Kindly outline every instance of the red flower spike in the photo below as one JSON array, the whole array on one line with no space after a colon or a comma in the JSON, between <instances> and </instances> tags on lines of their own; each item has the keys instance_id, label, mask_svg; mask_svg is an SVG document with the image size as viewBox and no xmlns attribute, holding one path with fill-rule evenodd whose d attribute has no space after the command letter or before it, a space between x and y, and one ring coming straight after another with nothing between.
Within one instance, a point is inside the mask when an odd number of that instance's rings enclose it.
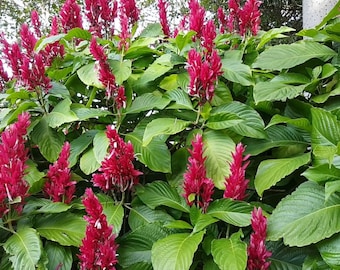
<instances>
[{"instance_id":1,"label":"red flower spike","mask_svg":"<svg viewBox=\"0 0 340 270\"><path fill-rule=\"evenodd\" d=\"M202 31L202 36L203 46L207 51L208 54L211 54L215 44L214 45L214 40L216 37L216 28L213 20L209 20L203 28Z\"/></svg>"},{"instance_id":2,"label":"red flower spike","mask_svg":"<svg viewBox=\"0 0 340 270\"><path fill-rule=\"evenodd\" d=\"M219 19L220 25L220 29L219 29L222 34L226 32L226 30L228 23L228 18L224 11L222 7L219 7L217 11L218 21Z\"/></svg>"},{"instance_id":3,"label":"red flower spike","mask_svg":"<svg viewBox=\"0 0 340 270\"><path fill-rule=\"evenodd\" d=\"M59 32L59 21L57 17L55 15L52 20L50 35L52 36L53 35L57 35Z\"/></svg>"},{"instance_id":4,"label":"red flower spike","mask_svg":"<svg viewBox=\"0 0 340 270\"><path fill-rule=\"evenodd\" d=\"M31 25L33 26L34 32L36 36L36 37L40 38L42 36L41 33L41 29L40 31L41 25L41 24L38 12L35 9L33 12L32 10L31 17Z\"/></svg>"},{"instance_id":5,"label":"red flower spike","mask_svg":"<svg viewBox=\"0 0 340 270\"><path fill-rule=\"evenodd\" d=\"M32 32L29 30L28 25L24 23L25 24L22 24L20 32L21 40L22 47L26 50L26 54L30 56L32 56L34 53L34 48L37 41L37 40Z\"/></svg>"},{"instance_id":6,"label":"red flower spike","mask_svg":"<svg viewBox=\"0 0 340 270\"><path fill-rule=\"evenodd\" d=\"M118 49L121 51L127 51L129 47L129 40L130 36L129 29L128 20L129 20L125 12L124 13L124 9L121 8L120 11L120 17L119 15L121 27L121 31L119 35L120 40L118 45Z\"/></svg>"},{"instance_id":7,"label":"red flower spike","mask_svg":"<svg viewBox=\"0 0 340 270\"><path fill-rule=\"evenodd\" d=\"M2 44L2 52L6 61L11 69L12 73L12 77L17 79L20 80L21 76L21 68L23 55L18 44L19 43L9 44L8 42L5 38L3 34L0 34L0 44Z\"/></svg>"},{"instance_id":8,"label":"red flower spike","mask_svg":"<svg viewBox=\"0 0 340 270\"><path fill-rule=\"evenodd\" d=\"M9 77L7 72L5 71L3 65L3 63L0 59L0 92L4 90L5 86L5 84L9 81Z\"/></svg>"},{"instance_id":9,"label":"red flower spike","mask_svg":"<svg viewBox=\"0 0 340 270\"><path fill-rule=\"evenodd\" d=\"M121 5L122 13L124 13L127 17L129 21L129 24L132 25L138 21L139 19L139 11L136 5L136 4L135 0L122 0L120 1Z\"/></svg>"},{"instance_id":10,"label":"red flower spike","mask_svg":"<svg viewBox=\"0 0 340 270\"><path fill-rule=\"evenodd\" d=\"M250 270L265 270L269 269L270 264L267 260L271 255L272 253L266 249L265 242L266 238L267 222L266 217L263 216L261 208L255 209L252 212L251 224L253 231L250 237L250 241L247 252L248 252L248 256L247 269Z\"/></svg>"},{"instance_id":11,"label":"red flower spike","mask_svg":"<svg viewBox=\"0 0 340 270\"><path fill-rule=\"evenodd\" d=\"M76 0L66 0L60 11L61 24L64 32L65 33L74 28L83 28L82 23L82 18L80 13L81 9L79 5L77 4Z\"/></svg>"},{"instance_id":12,"label":"red flower spike","mask_svg":"<svg viewBox=\"0 0 340 270\"><path fill-rule=\"evenodd\" d=\"M260 4L261 6L261 1L255 0L247 0L243 7L239 12L239 17L240 35L244 36L247 32L248 31L250 31L254 36L257 35L258 31L260 27L261 18L261 13L259 10Z\"/></svg>"},{"instance_id":13,"label":"red flower spike","mask_svg":"<svg viewBox=\"0 0 340 270\"><path fill-rule=\"evenodd\" d=\"M158 0L159 15L160 21L164 35L168 37L170 37L170 30L168 22L166 8L167 10L168 4L166 1L162 0Z\"/></svg>"},{"instance_id":14,"label":"red flower spike","mask_svg":"<svg viewBox=\"0 0 340 270\"><path fill-rule=\"evenodd\" d=\"M236 31L237 33L239 30L239 19L240 5L240 1L238 0L229 0L228 3L229 10L229 14L227 26L228 27L230 32Z\"/></svg>"},{"instance_id":15,"label":"red flower spike","mask_svg":"<svg viewBox=\"0 0 340 270\"><path fill-rule=\"evenodd\" d=\"M100 173L93 175L93 181L94 185L100 188L104 191L115 189L121 192L132 189L132 187L138 183L138 176L142 174L141 172L135 169L133 164L134 156L134 152L132 144L130 142L126 143L124 141L117 132L111 125L107 127L106 135L109 139L110 142L109 153L105 158L101 165L99 169Z\"/></svg>"},{"instance_id":16,"label":"red flower spike","mask_svg":"<svg viewBox=\"0 0 340 270\"><path fill-rule=\"evenodd\" d=\"M190 154L188 168L187 166L187 171L184 175L184 181L183 185L184 193L183 195L188 205L191 206L194 204L198 207L202 208L203 212L205 212L209 204L212 199L211 197L213 193L214 189L214 185L212 180L206 177L206 170L204 164L206 157L203 157L203 142L201 134L197 134L195 138L192 142L192 150L189 150Z\"/></svg>"},{"instance_id":17,"label":"red flower spike","mask_svg":"<svg viewBox=\"0 0 340 270\"><path fill-rule=\"evenodd\" d=\"M24 199L29 195L27 193L29 188L28 183L24 180L25 170L27 167L25 163L28 159L28 151L25 146L27 130L30 124L30 113L25 112L18 116L18 121L5 129L1 135L0 152L1 153L0 158L0 219L11 210L14 210L17 214L21 214L24 203ZM12 203L13 201L19 199L18 203Z\"/></svg>"},{"instance_id":18,"label":"red flower spike","mask_svg":"<svg viewBox=\"0 0 340 270\"><path fill-rule=\"evenodd\" d=\"M76 187L75 186L76 182L71 180L71 172L69 166L70 148L70 144L66 141L62 148L61 152L57 161L52 165L50 165L47 175L48 180L46 182L43 190L46 196L51 198L53 202L63 202L69 204L74 196L75 191Z\"/></svg>"},{"instance_id":19,"label":"red flower spike","mask_svg":"<svg viewBox=\"0 0 340 270\"><path fill-rule=\"evenodd\" d=\"M240 143L236 145L235 151L232 155L233 160L230 166L230 174L228 178L226 178L225 186L226 188L224 192L224 198L230 198L236 200L244 200L247 195L246 191L248 187L249 180L245 178L245 173L246 169L249 164L249 161L247 161L250 155L243 156L244 150L245 152L245 147Z\"/></svg>"},{"instance_id":20,"label":"red flower spike","mask_svg":"<svg viewBox=\"0 0 340 270\"><path fill-rule=\"evenodd\" d=\"M179 32L185 29L188 22L187 20L188 20L187 16L184 16L180 22L178 26L174 31L174 35L172 36L176 37L177 36Z\"/></svg>"},{"instance_id":21,"label":"red flower spike","mask_svg":"<svg viewBox=\"0 0 340 270\"><path fill-rule=\"evenodd\" d=\"M85 236L82 241L82 244L79 249L81 253L78 255L80 262L80 270L96 270L100 269L111 270L116 270L115 266L118 262L116 253L118 248L118 246L115 241L116 235L112 233L113 227L108 225L107 218L103 213L103 209L98 199L90 188L86 188L85 195L82 200L87 214L84 218L88 223L86 229Z\"/></svg>"},{"instance_id":22,"label":"red flower spike","mask_svg":"<svg viewBox=\"0 0 340 270\"><path fill-rule=\"evenodd\" d=\"M119 86L117 92L116 91L115 102L116 107L119 111L119 109L127 107L126 106L126 101L125 90L124 86Z\"/></svg>"},{"instance_id":23,"label":"red flower spike","mask_svg":"<svg viewBox=\"0 0 340 270\"><path fill-rule=\"evenodd\" d=\"M189 0L189 7L190 11L189 20L189 29L192 30L196 32L196 35L199 39L202 35L202 31L204 23L205 13L205 9L201 6L197 0Z\"/></svg>"}]
</instances>

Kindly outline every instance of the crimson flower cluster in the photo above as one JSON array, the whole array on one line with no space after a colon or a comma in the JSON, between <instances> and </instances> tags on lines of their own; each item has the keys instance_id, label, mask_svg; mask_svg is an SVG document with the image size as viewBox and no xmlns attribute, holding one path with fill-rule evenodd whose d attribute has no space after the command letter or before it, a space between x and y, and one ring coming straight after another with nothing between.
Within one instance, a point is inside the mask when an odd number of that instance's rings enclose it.
<instances>
[{"instance_id":1,"label":"crimson flower cluster","mask_svg":"<svg viewBox=\"0 0 340 270\"><path fill-rule=\"evenodd\" d=\"M189 150L190 156L188 160L189 162L186 173L184 175L184 181L183 185L184 193L184 197L188 205L191 206L195 204L197 207L201 207L204 212L205 212L212 198L211 199L214 189L214 185L211 179L207 178L206 171L204 163L207 157L203 157L203 140L201 135L197 134L195 138L192 142L192 150Z\"/></svg>"},{"instance_id":2,"label":"crimson flower cluster","mask_svg":"<svg viewBox=\"0 0 340 270\"><path fill-rule=\"evenodd\" d=\"M132 144L130 142L126 143L124 141L119 135L116 130L111 126L107 127L106 135L110 142L109 150L109 154L106 156L99 169L100 173L93 175L93 181L94 185L100 188L104 191L109 191L113 189L123 192L131 189L134 185L138 183L138 176L142 174L141 172L135 169L133 164L134 156L134 152Z\"/></svg>"},{"instance_id":3,"label":"crimson flower cluster","mask_svg":"<svg viewBox=\"0 0 340 270\"><path fill-rule=\"evenodd\" d=\"M71 202L75 192L76 187L75 186L76 182L71 180L71 172L69 166L70 148L70 144L66 141L62 148L61 152L57 161L52 165L51 164L47 173L47 180L44 186L43 190L46 196L51 198L55 202L63 202L67 204Z\"/></svg>"},{"instance_id":4,"label":"crimson flower cluster","mask_svg":"<svg viewBox=\"0 0 340 270\"><path fill-rule=\"evenodd\" d=\"M230 198L236 200L243 200L247 197L246 191L248 187L249 180L245 179L245 173L246 169L249 164L249 161L247 161L250 155L243 156L244 150L245 152L245 147L240 143L236 145L235 151L232 155L233 160L230 166L230 174L228 178L226 178L225 185L226 188L224 192L224 198Z\"/></svg>"},{"instance_id":5,"label":"crimson flower cluster","mask_svg":"<svg viewBox=\"0 0 340 270\"><path fill-rule=\"evenodd\" d=\"M125 90L123 86L117 87L115 77L111 70L109 65L107 56L104 51L104 48L98 44L95 38L92 38L90 45L90 51L94 58L98 61L99 67L99 79L106 89L106 95L108 99L113 98L116 109L118 110L125 107L125 103L126 99L125 94Z\"/></svg>"},{"instance_id":6,"label":"crimson flower cluster","mask_svg":"<svg viewBox=\"0 0 340 270\"><path fill-rule=\"evenodd\" d=\"M78 256L80 260L80 269L85 270L116 270L115 266L118 261L116 253L118 246L115 242L116 235L112 233L113 227L108 225L106 217L103 213L103 208L98 199L89 187L85 192L85 195L82 201L85 207L87 214L84 218L88 223L86 229L85 236L82 241L82 244L79 249L80 253Z\"/></svg>"},{"instance_id":7,"label":"crimson flower cluster","mask_svg":"<svg viewBox=\"0 0 340 270\"><path fill-rule=\"evenodd\" d=\"M136 4L135 0L121 0L121 8L123 13L125 13L129 20L129 24L132 25L136 23L139 19L139 11L136 5Z\"/></svg>"},{"instance_id":8,"label":"crimson flower cluster","mask_svg":"<svg viewBox=\"0 0 340 270\"><path fill-rule=\"evenodd\" d=\"M61 9L59 15L60 15L61 23L64 33L66 33L70 30L74 28L83 28L83 25L81 13L81 9L76 0L66 0Z\"/></svg>"},{"instance_id":9,"label":"crimson flower cluster","mask_svg":"<svg viewBox=\"0 0 340 270\"><path fill-rule=\"evenodd\" d=\"M109 36L113 35L114 29L114 20L117 16L118 5L117 1L99 0L85 0L85 14L90 24L90 29L91 33L98 37L103 37L103 35Z\"/></svg>"},{"instance_id":10,"label":"crimson flower cluster","mask_svg":"<svg viewBox=\"0 0 340 270\"><path fill-rule=\"evenodd\" d=\"M158 4L159 14L160 21L164 35L168 37L170 37L171 36L170 31L169 25L167 17L167 12L166 10L168 6L168 4L166 1L162 0L158 0Z\"/></svg>"},{"instance_id":11,"label":"crimson flower cluster","mask_svg":"<svg viewBox=\"0 0 340 270\"><path fill-rule=\"evenodd\" d=\"M252 212L251 224L253 231L250 237L250 242L248 248L248 255L247 270L267 270L269 267L271 263L266 260L271 256L271 252L267 250L265 245L267 225L267 221L265 216L263 216L261 208L255 209Z\"/></svg>"},{"instance_id":12,"label":"crimson flower cluster","mask_svg":"<svg viewBox=\"0 0 340 270\"><path fill-rule=\"evenodd\" d=\"M221 25L220 30L223 34L227 29L231 32L238 32L241 36L245 36L249 31L254 37L258 33L260 26L260 21L261 13L259 9L260 5L261 5L261 1L257 0L247 0L242 8L240 5L240 0L228 0L229 12L229 16L226 15L221 7L218 10L218 18Z\"/></svg>"},{"instance_id":13,"label":"crimson flower cluster","mask_svg":"<svg viewBox=\"0 0 340 270\"><path fill-rule=\"evenodd\" d=\"M202 36L202 32L204 25L205 13L205 9L201 6L197 0L190 0L189 3L190 14L189 17L189 29L195 31L196 33L196 37L200 38Z\"/></svg>"},{"instance_id":14,"label":"crimson flower cluster","mask_svg":"<svg viewBox=\"0 0 340 270\"><path fill-rule=\"evenodd\" d=\"M121 51L127 51L129 47L130 32L129 29L129 19L127 15L124 11L123 7L121 7L120 10L119 18L120 18L121 31L119 35L120 40L118 44L118 49Z\"/></svg>"},{"instance_id":15,"label":"crimson flower cluster","mask_svg":"<svg viewBox=\"0 0 340 270\"><path fill-rule=\"evenodd\" d=\"M0 59L0 91L3 91L4 87L5 89L5 84L9 81L9 77L7 72L4 69L3 63Z\"/></svg>"},{"instance_id":16,"label":"crimson flower cluster","mask_svg":"<svg viewBox=\"0 0 340 270\"><path fill-rule=\"evenodd\" d=\"M28 191L29 187L27 182L24 180L25 170L27 166L25 164L28 158L28 151L25 146L27 130L30 124L30 113L25 112L18 116L18 121L10 126L1 134L0 153L0 218L1 218L13 209L17 214L21 214L24 203L24 198L28 196Z\"/></svg>"}]
</instances>

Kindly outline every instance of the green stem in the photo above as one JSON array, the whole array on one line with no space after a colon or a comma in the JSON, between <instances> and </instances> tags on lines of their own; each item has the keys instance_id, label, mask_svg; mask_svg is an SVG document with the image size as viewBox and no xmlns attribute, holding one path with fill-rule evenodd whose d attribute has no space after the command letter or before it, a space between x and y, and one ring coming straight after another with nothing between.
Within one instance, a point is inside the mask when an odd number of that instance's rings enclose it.
<instances>
[{"instance_id":1,"label":"green stem","mask_svg":"<svg viewBox=\"0 0 340 270\"><path fill-rule=\"evenodd\" d=\"M200 116L202 108L200 104L198 107L197 116L195 121L195 125L197 125L199 121Z\"/></svg>"},{"instance_id":2,"label":"green stem","mask_svg":"<svg viewBox=\"0 0 340 270\"><path fill-rule=\"evenodd\" d=\"M89 99L86 105L86 108L90 108L92 105L92 103L95 98L97 90L94 86L91 91Z\"/></svg>"}]
</instances>

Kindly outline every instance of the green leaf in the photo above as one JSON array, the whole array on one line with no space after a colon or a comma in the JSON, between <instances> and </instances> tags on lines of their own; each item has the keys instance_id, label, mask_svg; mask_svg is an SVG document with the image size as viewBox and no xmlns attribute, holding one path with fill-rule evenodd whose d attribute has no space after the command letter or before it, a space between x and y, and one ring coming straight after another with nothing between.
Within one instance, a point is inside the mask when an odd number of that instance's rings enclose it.
<instances>
[{"instance_id":1,"label":"green leaf","mask_svg":"<svg viewBox=\"0 0 340 270\"><path fill-rule=\"evenodd\" d=\"M275 125L283 123L288 124L290 124L299 128L309 131L311 130L311 125L308 119L306 118L294 118L294 119L276 114L277 115L274 115L268 124L266 128L268 128Z\"/></svg>"},{"instance_id":2,"label":"green leaf","mask_svg":"<svg viewBox=\"0 0 340 270\"><path fill-rule=\"evenodd\" d=\"M67 99L64 99L64 100L57 104L55 108L52 111L52 112L47 115L46 119L48 123L51 128L55 128L61 126L62 124L77 121L78 119L77 115L72 111L71 112L70 105L72 104L71 100Z\"/></svg>"},{"instance_id":3,"label":"green leaf","mask_svg":"<svg viewBox=\"0 0 340 270\"><path fill-rule=\"evenodd\" d=\"M178 133L184 130L191 122L182 120L175 118L159 118L151 121L146 127L143 139L143 146L147 146L152 140L155 137L159 135L170 135Z\"/></svg>"},{"instance_id":4,"label":"green leaf","mask_svg":"<svg viewBox=\"0 0 340 270\"><path fill-rule=\"evenodd\" d=\"M113 233L117 235L119 235L123 222L124 214L124 209L122 205L123 204L115 204L115 203L112 198L106 195L99 193L101 194L96 194L99 200L103 207L103 212L107 218L107 222L111 225L113 225Z\"/></svg>"},{"instance_id":5,"label":"green leaf","mask_svg":"<svg viewBox=\"0 0 340 270\"><path fill-rule=\"evenodd\" d=\"M67 247L60 246L59 244L52 242L48 241L45 246L44 249L46 252L48 258L48 262L47 269L71 270L73 261L71 249Z\"/></svg>"},{"instance_id":6,"label":"green leaf","mask_svg":"<svg viewBox=\"0 0 340 270\"><path fill-rule=\"evenodd\" d=\"M153 245L152 250L152 263L155 270L161 270L165 269L170 270L188 270L193 262L194 253L197 249L203 238L204 232L198 232L200 233L192 234L187 233L179 234L174 234L170 235L163 239L159 240Z\"/></svg>"},{"instance_id":7,"label":"green leaf","mask_svg":"<svg viewBox=\"0 0 340 270\"><path fill-rule=\"evenodd\" d=\"M144 186L140 185L136 187L136 194L149 208L154 209L158 206L163 205L184 212L189 212L189 208L186 204L183 197L178 194L175 188L171 187L166 182L160 181L155 181L151 183Z\"/></svg>"},{"instance_id":8,"label":"green leaf","mask_svg":"<svg viewBox=\"0 0 340 270\"><path fill-rule=\"evenodd\" d=\"M129 217L128 219L129 225L132 230L133 231L140 227L150 223L159 222L166 224L174 220L174 218L165 212L166 211L150 209L149 207L142 205L143 206L139 206L131 208L130 211Z\"/></svg>"},{"instance_id":9,"label":"green leaf","mask_svg":"<svg viewBox=\"0 0 340 270\"><path fill-rule=\"evenodd\" d=\"M93 140L93 149L94 153L97 163L101 164L107 154L107 152L109 145L109 140L106 135L106 132L104 131L98 131Z\"/></svg>"},{"instance_id":10,"label":"green leaf","mask_svg":"<svg viewBox=\"0 0 340 270\"><path fill-rule=\"evenodd\" d=\"M193 110L193 106L189 97L187 93L181 89L174 89L176 90L171 90L166 92L165 97L172 101L174 101L176 102L167 108L171 109L184 109Z\"/></svg>"},{"instance_id":11,"label":"green leaf","mask_svg":"<svg viewBox=\"0 0 340 270\"><path fill-rule=\"evenodd\" d=\"M51 82L52 86L53 87L49 90L48 94L54 96L61 98L70 99L70 93L66 86L60 83L56 82Z\"/></svg>"},{"instance_id":12,"label":"green leaf","mask_svg":"<svg viewBox=\"0 0 340 270\"><path fill-rule=\"evenodd\" d=\"M138 113L143 111L147 111L155 108L161 110L165 108L171 101L170 99L166 98L164 98L160 92L156 91L152 93L146 93L136 98L132 103L130 108L128 108L126 113L130 114L131 113Z\"/></svg>"},{"instance_id":13,"label":"green leaf","mask_svg":"<svg viewBox=\"0 0 340 270\"><path fill-rule=\"evenodd\" d=\"M79 78L85 85L89 86L93 86L97 88L103 88L103 84L100 82L99 77L98 70L96 66L95 62L94 62L84 66L77 70L77 74Z\"/></svg>"},{"instance_id":14,"label":"green leaf","mask_svg":"<svg viewBox=\"0 0 340 270\"><path fill-rule=\"evenodd\" d=\"M225 222L236 226L243 227L250 225L251 213L254 207L249 204L242 201L238 201L224 198L225 199L219 199L215 200L210 204L206 213L213 217L221 220Z\"/></svg>"},{"instance_id":15,"label":"green leaf","mask_svg":"<svg viewBox=\"0 0 340 270\"><path fill-rule=\"evenodd\" d=\"M164 77L164 79L160 82L159 87L163 89L168 91L177 89L178 85L178 81L177 83L178 78L178 74L171 74L171 75Z\"/></svg>"},{"instance_id":16,"label":"green leaf","mask_svg":"<svg viewBox=\"0 0 340 270\"><path fill-rule=\"evenodd\" d=\"M33 140L39 147L41 154L51 163L57 160L62 147L64 143L65 136L63 134L56 131L49 126L46 117L43 117L39 122L33 129L31 135Z\"/></svg>"},{"instance_id":17,"label":"green leaf","mask_svg":"<svg viewBox=\"0 0 340 270\"><path fill-rule=\"evenodd\" d=\"M86 221L80 216L74 214L68 213L62 213L56 214L46 215L36 220L36 229L41 236L49 240L57 242L64 246L72 246L79 247L83 238L84 238L85 234Z\"/></svg>"},{"instance_id":18,"label":"green leaf","mask_svg":"<svg viewBox=\"0 0 340 270\"><path fill-rule=\"evenodd\" d=\"M162 239L168 235L168 232L157 223L151 223L139 227L135 230L124 236L120 239L118 252L119 256L119 263L122 267L126 268L130 266L140 262L151 263L151 250L153 245L157 240Z\"/></svg>"},{"instance_id":19,"label":"green leaf","mask_svg":"<svg viewBox=\"0 0 340 270\"><path fill-rule=\"evenodd\" d=\"M195 223L194 230L193 228L193 233L195 233L203 230L204 229L208 226L218 221L219 220L215 218L208 214L200 214L198 218Z\"/></svg>"},{"instance_id":20,"label":"green leaf","mask_svg":"<svg viewBox=\"0 0 340 270\"><path fill-rule=\"evenodd\" d=\"M143 121L139 123L132 133L128 133L125 137L125 141L130 141L133 145L135 154L139 161L140 161L154 171L167 173L171 172L171 157L170 152L168 148L163 139L155 136L147 146L143 146L143 137L147 123L147 121Z\"/></svg>"},{"instance_id":21,"label":"green leaf","mask_svg":"<svg viewBox=\"0 0 340 270\"><path fill-rule=\"evenodd\" d=\"M121 85L125 81L129 78L132 72L131 69L131 64L132 64L131 60L117 61L119 60L109 60L110 67L115 77L117 84Z\"/></svg>"},{"instance_id":22,"label":"green leaf","mask_svg":"<svg viewBox=\"0 0 340 270\"><path fill-rule=\"evenodd\" d=\"M328 239L324 240L317 244L317 246L321 256L326 263L332 268L330 269L336 270L340 269L340 234L337 234L332 237Z\"/></svg>"},{"instance_id":23,"label":"green leaf","mask_svg":"<svg viewBox=\"0 0 340 270\"><path fill-rule=\"evenodd\" d=\"M38 52L45 48L48 44L52 44L60 40L65 37L66 34L60 34L51 36L47 37L44 37L37 41L37 42L34 49L35 49L36 52Z\"/></svg>"},{"instance_id":24,"label":"green leaf","mask_svg":"<svg viewBox=\"0 0 340 270\"><path fill-rule=\"evenodd\" d=\"M221 61L222 63L223 77L233 82L239 83L244 86L249 86L253 84L251 70L249 66L241 63L241 61L237 61L228 59L222 59Z\"/></svg>"},{"instance_id":25,"label":"green leaf","mask_svg":"<svg viewBox=\"0 0 340 270\"><path fill-rule=\"evenodd\" d=\"M258 103L262 101L285 101L288 99L292 99L298 96L303 93L303 92L306 87L306 85L298 85L298 86L286 84L281 82L277 82L267 81L265 82L260 82L255 85L253 92L254 99L256 103Z\"/></svg>"},{"instance_id":26,"label":"green leaf","mask_svg":"<svg viewBox=\"0 0 340 270\"><path fill-rule=\"evenodd\" d=\"M291 68L303 63L313 58L317 58L321 60L326 61L332 57L336 56L336 52L326 46L316 42L310 41L301 41L296 43L290 44L286 44L278 45L271 47L260 54L253 66L253 67L257 68L275 70L279 70Z\"/></svg>"},{"instance_id":27,"label":"green leaf","mask_svg":"<svg viewBox=\"0 0 340 270\"><path fill-rule=\"evenodd\" d=\"M308 180L318 182L316 183L322 184L329 181L333 181L340 180L340 169L337 168L332 165L329 166L328 164L324 164L317 166L308 168L307 170L302 173L302 175L308 179Z\"/></svg>"},{"instance_id":28,"label":"green leaf","mask_svg":"<svg viewBox=\"0 0 340 270\"><path fill-rule=\"evenodd\" d=\"M163 226L170 229L180 229L191 230L193 229L192 225L185 221L181 220L175 220L170 222L167 224Z\"/></svg>"},{"instance_id":29,"label":"green leaf","mask_svg":"<svg viewBox=\"0 0 340 270\"><path fill-rule=\"evenodd\" d=\"M336 233L340 232L340 221L338 218L338 214L340 210L339 198L331 199L325 205L325 191L323 187L313 182L308 181L302 184L290 195L281 200L268 220L267 239L275 241L282 237L285 244L291 246L306 246L320 241L331 236Z\"/></svg>"},{"instance_id":30,"label":"green leaf","mask_svg":"<svg viewBox=\"0 0 340 270\"><path fill-rule=\"evenodd\" d=\"M284 33L295 31L295 29L286 26L282 26L279 28L274 28L267 31L262 35L259 43L257 46L257 50L261 49L263 46L273 39L278 38L285 37L287 36L281 34Z\"/></svg>"},{"instance_id":31,"label":"green leaf","mask_svg":"<svg viewBox=\"0 0 340 270\"><path fill-rule=\"evenodd\" d=\"M218 107L211 111L210 116L208 120L207 126L212 129L223 129L228 128L240 135L255 138L266 138L266 135L264 131L264 123L260 115L251 107L240 102L235 101Z\"/></svg>"},{"instance_id":32,"label":"green leaf","mask_svg":"<svg viewBox=\"0 0 340 270\"><path fill-rule=\"evenodd\" d=\"M221 131L216 131L208 130L203 133L204 151L204 156L206 156L205 164L207 172L207 176L213 180L216 187L220 189L224 189L225 187L224 183L226 178L229 174L229 165L232 160L231 153L235 148L235 144L231 138L228 135Z\"/></svg>"},{"instance_id":33,"label":"green leaf","mask_svg":"<svg viewBox=\"0 0 340 270\"><path fill-rule=\"evenodd\" d=\"M183 48L189 44L192 43L192 37L197 33L193 31L190 31L185 34L179 32L175 39L175 42L179 51L182 51Z\"/></svg>"},{"instance_id":34,"label":"green leaf","mask_svg":"<svg viewBox=\"0 0 340 270\"><path fill-rule=\"evenodd\" d=\"M78 38L84 40L91 40L91 38L92 36L90 32L81 28L74 28L70 30L69 30L64 38L69 41L73 39L74 38Z\"/></svg>"},{"instance_id":35,"label":"green leaf","mask_svg":"<svg viewBox=\"0 0 340 270\"><path fill-rule=\"evenodd\" d=\"M262 197L264 191L268 189L274 185L286 176L292 173L300 167L310 162L310 152L302 155L290 158L274 159L270 159L262 161L259 166L257 170L254 182L257 193Z\"/></svg>"},{"instance_id":36,"label":"green leaf","mask_svg":"<svg viewBox=\"0 0 340 270\"><path fill-rule=\"evenodd\" d=\"M15 270L19 270L23 269L28 270L35 270L38 262L40 258L42 251L41 241L39 236L35 229L31 228L25 228L14 233L11 237L7 239L3 246L5 250L10 256L9 260L12 262L12 266Z\"/></svg>"},{"instance_id":37,"label":"green leaf","mask_svg":"<svg viewBox=\"0 0 340 270\"><path fill-rule=\"evenodd\" d=\"M323 19L315 28L318 30L320 30L322 26L323 26L329 21L338 15L339 15L339 11L340 3L339 1L338 3L336 3L334 7L330 11Z\"/></svg>"},{"instance_id":38,"label":"green leaf","mask_svg":"<svg viewBox=\"0 0 340 270\"><path fill-rule=\"evenodd\" d=\"M340 191L340 180L336 180L338 181L331 181L326 183L325 186L325 200L328 201L332 194L333 194Z\"/></svg>"},{"instance_id":39,"label":"green leaf","mask_svg":"<svg viewBox=\"0 0 340 270\"><path fill-rule=\"evenodd\" d=\"M211 251L215 262L221 270L244 270L247 265L247 244L240 240L242 233L238 232L233 234L229 239L216 239L212 241Z\"/></svg>"},{"instance_id":40,"label":"green leaf","mask_svg":"<svg viewBox=\"0 0 340 270\"><path fill-rule=\"evenodd\" d=\"M149 23L143 30L139 36L140 37L158 37L163 35L163 31L161 26L160 23Z\"/></svg>"},{"instance_id":41,"label":"green leaf","mask_svg":"<svg viewBox=\"0 0 340 270\"><path fill-rule=\"evenodd\" d=\"M96 161L95 153L93 148L92 148L84 154L80 159L80 169L87 175L89 175L94 172L98 169L100 168L101 164Z\"/></svg>"},{"instance_id":42,"label":"green leaf","mask_svg":"<svg viewBox=\"0 0 340 270\"><path fill-rule=\"evenodd\" d=\"M112 115L112 113L107 110L90 108L86 108L85 106L79 106L79 104L75 104L77 105L77 107L73 106L71 106L72 112L73 110L79 119L79 121L83 121L88 120L91 118L93 118L104 117L108 115Z\"/></svg>"},{"instance_id":43,"label":"green leaf","mask_svg":"<svg viewBox=\"0 0 340 270\"><path fill-rule=\"evenodd\" d=\"M75 165L77 163L79 155L85 151L91 143L97 133L97 130L89 130L84 133L70 143L71 148L70 151L70 156L69 160L70 164L71 167Z\"/></svg>"},{"instance_id":44,"label":"green leaf","mask_svg":"<svg viewBox=\"0 0 340 270\"><path fill-rule=\"evenodd\" d=\"M28 183L30 187L29 192L29 194L33 194L41 191L41 190L43 183L42 179L45 175L45 173L41 172L37 169L37 164L36 164L30 160L29 159L26 163L27 167L28 166L25 170L25 173L24 178Z\"/></svg>"}]
</instances>

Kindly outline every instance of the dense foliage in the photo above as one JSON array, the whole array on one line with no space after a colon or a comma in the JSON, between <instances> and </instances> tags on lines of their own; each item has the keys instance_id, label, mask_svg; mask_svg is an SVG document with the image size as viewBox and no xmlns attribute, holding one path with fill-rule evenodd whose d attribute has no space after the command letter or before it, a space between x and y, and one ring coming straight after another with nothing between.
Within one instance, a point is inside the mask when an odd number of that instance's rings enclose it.
<instances>
[{"instance_id":1,"label":"dense foliage","mask_svg":"<svg viewBox=\"0 0 340 270\"><path fill-rule=\"evenodd\" d=\"M0 178L0 269L136 269L140 270L231 269L338 269L340 264L340 160L339 145L340 137L339 68L338 44L340 40L339 3L316 29L303 30L297 34L310 38L290 44L272 46L267 44L272 40L282 38L294 29L283 27L259 32L258 1L248 0L242 7L237 0L229 2L234 8L219 11L220 25L205 19L205 9L195 0L190 0L188 20L167 29L166 2L159 0L160 23L150 24L139 34L135 34L139 13L132 0L109 5L109 1L86 1L84 17L74 0L67 0L47 35L41 34L38 14L33 13L30 26L25 24L21 27L19 43L10 43L1 35L0 46L4 63L0 62L1 111ZM106 18L117 19L118 27Z\"/></svg>"}]
</instances>

